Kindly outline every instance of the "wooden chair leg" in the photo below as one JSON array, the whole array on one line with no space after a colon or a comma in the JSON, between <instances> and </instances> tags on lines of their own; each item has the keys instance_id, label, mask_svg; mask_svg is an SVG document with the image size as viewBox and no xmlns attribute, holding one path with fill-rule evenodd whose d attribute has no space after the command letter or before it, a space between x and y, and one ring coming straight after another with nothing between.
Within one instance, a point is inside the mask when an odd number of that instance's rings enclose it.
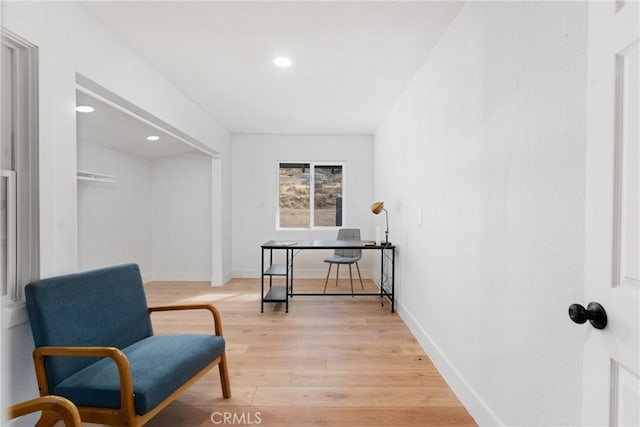
<instances>
[{"instance_id":1,"label":"wooden chair leg","mask_svg":"<svg viewBox=\"0 0 640 427\"><path fill-rule=\"evenodd\" d=\"M336 277L336 287L338 286L339 274L339 270L340 264L337 264Z\"/></svg>"},{"instance_id":2,"label":"wooden chair leg","mask_svg":"<svg viewBox=\"0 0 640 427\"><path fill-rule=\"evenodd\" d=\"M327 274L324 286L323 293L327 293L326 292L327 285L331 270L332 264L333 263L329 263L328 273Z\"/></svg>"},{"instance_id":3,"label":"wooden chair leg","mask_svg":"<svg viewBox=\"0 0 640 427\"><path fill-rule=\"evenodd\" d=\"M361 285L362 290L364 290L363 282L362 280L360 271L358 263L356 261L355 265L356 265L359 278Z\"/></svg>"},{"instance_id":4,"label":"wooden chair leg","mask_svg":"<svg viewBox=\"0 0 640 427\"><path fill-rule=\"evenodd\" d=\"M224 398L231 398L231 390L228 371L226 356L226 352L222 354L220 363L219 364L219 371L221 380L222 390Z\"/></svg>"},{"instance_id":5,"label":"wooden chair leg","mask_svg":"<svg viewBox=\"0 0 640 427\"><path fill-rule=\"evenodd\" d=\"M349 272L350 282L352 298L354 295L353 284L352 271L352 267L350 263L349 266Z\"/></svg>"}]
</instances>

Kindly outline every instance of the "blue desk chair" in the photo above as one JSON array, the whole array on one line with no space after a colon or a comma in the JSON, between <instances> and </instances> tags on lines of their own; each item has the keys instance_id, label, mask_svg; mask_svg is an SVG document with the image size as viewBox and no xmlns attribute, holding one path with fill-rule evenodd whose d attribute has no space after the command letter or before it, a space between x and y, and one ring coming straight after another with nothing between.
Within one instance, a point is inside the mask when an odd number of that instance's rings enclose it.
<instances>
[{"instance_id":1,"label":"blue desk chair","mask_svg":"<svg viewBox=\"0 0 640 427\"><path fill-rule=\"evenodd\" d=\"M349 271L351 290L353 296L353 282L351 265L355 263L362 289L364 289L358 262L362 257L362 249L336 249L332 255L323 260L325 262L330 264L324 286L323 293L326 293L326 290L331 270L333 264L337 264L336 275L336 286L338 286L339 272L340 265L349 265ZM350 228L343 228L338 231L337 240L349 240L360 241L360 229Z\"/></svg>"}]
</instances>

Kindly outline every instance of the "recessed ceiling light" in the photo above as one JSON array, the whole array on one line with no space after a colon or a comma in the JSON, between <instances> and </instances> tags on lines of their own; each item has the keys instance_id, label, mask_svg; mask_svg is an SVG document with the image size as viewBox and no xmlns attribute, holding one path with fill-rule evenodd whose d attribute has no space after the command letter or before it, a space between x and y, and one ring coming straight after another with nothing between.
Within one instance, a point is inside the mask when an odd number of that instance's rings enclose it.
<instances>
[{"instance_id":1,"label":"recessed ceiling light","mask_svg":"<svg viewBox=\"0 0 640 427\"><path fill-rule=\"evenodd\" d=\"M290 58L286 57L276 57L273 61L273 63L277 66L281 68L287 68L291 66L292 65L292 61Z\"/></svg>"},{"instance_id":2,"label":"recessed ceiling light","mask_svg":"<svg viewBox=\"0 0 640 427\"><path fill-rule=\"evenodd\" d=\"M153 136L148 136L146 139L149 141L156 141L160 139L159 136L151 135Z\"/></svg>"},{"instance_id":3,"label":"recessed ceiling light","mask_svg":"<svg viewBox=\"0 0 640 427\"><path fill-rule=\"evenodd\" d=\"M85 113L90 113L95 111L94 107L83 105L79 106L77 106L75 110L78 112Z\"/></svg>"}]
</instances>

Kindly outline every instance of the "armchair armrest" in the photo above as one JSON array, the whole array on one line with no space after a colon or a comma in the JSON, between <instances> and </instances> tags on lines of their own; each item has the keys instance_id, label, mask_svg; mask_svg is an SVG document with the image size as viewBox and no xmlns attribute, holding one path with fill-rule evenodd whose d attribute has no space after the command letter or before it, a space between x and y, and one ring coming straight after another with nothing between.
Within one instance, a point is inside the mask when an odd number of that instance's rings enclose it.
<instances>
[{"instance_id":1,"label":"armchair armrest","mask_svg":"<svg viewBox=\"0 0 640 427\"><path fill-rule=\"evenodd\" d=\"M81 427L82 425L80 416L77 408L72 402L65 398L58 396L49 395L16 404L8 408L8 414L9 418L15 418L23 416L27 414L39 411L52 411L57 413L60 418L64 421L66 427Z\"/></svg>"},{"instance_id":2,"label":"armchair armrest","mask_svg":"<svg viewBox=\"0 0 640 427\"><path fill-rule=\"evenodd\" d=\"M148 307L149 313L155 312L170 311L199 310L200 309L210 311L213 317L215 330L215 335L219 336L223 336L222 325L221 317L219 312L213 305L209 304L185 304L181 305L172 305Z\"/></svg>"},{"instance_id":3,"label":"armchair armrest","mask_svg":"<svg viewBox=\"0 0 640 427\"><path fill-rule=\"evenodd\" d=\"M121 408L127 413L134 413L133 398L133 386L131 373L129 363L124 353L116 347L58 347L48 346L46 347L38 347L33 352L34 363L36 372L36 377L40 391L41 396L50 394L45 365L45 359L52 356L61 357L107 357L113 360L117 366L120 383L120 394Z\"/></svg>"}]
</instances>

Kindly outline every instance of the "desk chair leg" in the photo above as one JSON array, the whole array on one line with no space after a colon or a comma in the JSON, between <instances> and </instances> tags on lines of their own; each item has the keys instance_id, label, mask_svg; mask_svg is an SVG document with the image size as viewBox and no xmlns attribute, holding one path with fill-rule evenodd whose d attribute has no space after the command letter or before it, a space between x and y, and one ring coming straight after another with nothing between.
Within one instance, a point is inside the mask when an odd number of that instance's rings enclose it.
<instances>
[{"instance_id":1,"label":"desk chair leg","mask_svg":"<svg viewBox=\"0 0 640 427\"><path fill-rule=\"evenodd\" d=\"M336 276L336 287L338 286L339 274L339 270L340 264L335 264L337 265Z\"/></svg>"},{"instance_id":2,"label":"desk chair leg","mask_svg":"<svg viewBox=\"0 0 640 427\"><path fill-rule=\"evenodd\" d=\"M363 291L364 289L363 282L362 280L360 271L358 263L356 261L355 265L356 265L359 278L361 285Z\"/></svg>"},{"instance_id":3,"label":"desk chair leg","mask_svg":"<svg viewBox=\"0 0 640 427\"><path fill-rule=\"evenodd\" d=\"M353 283L352 272L352 268L350 263L349 266L349 270L350 282L352 298L354 296Z\"/></svg>"},{"instance_id":4,"label":"desk chair leg","mask_svg":"<svg viewBox=\"0 0 640 427\"><path fill-rule=\"evenodd\" d=\"M329 263L329 267L325 282L324 286L323 293L326 293L326 291L328 280L329 278L332 265L332 263Z\"/></svg>"}]
</instances>

